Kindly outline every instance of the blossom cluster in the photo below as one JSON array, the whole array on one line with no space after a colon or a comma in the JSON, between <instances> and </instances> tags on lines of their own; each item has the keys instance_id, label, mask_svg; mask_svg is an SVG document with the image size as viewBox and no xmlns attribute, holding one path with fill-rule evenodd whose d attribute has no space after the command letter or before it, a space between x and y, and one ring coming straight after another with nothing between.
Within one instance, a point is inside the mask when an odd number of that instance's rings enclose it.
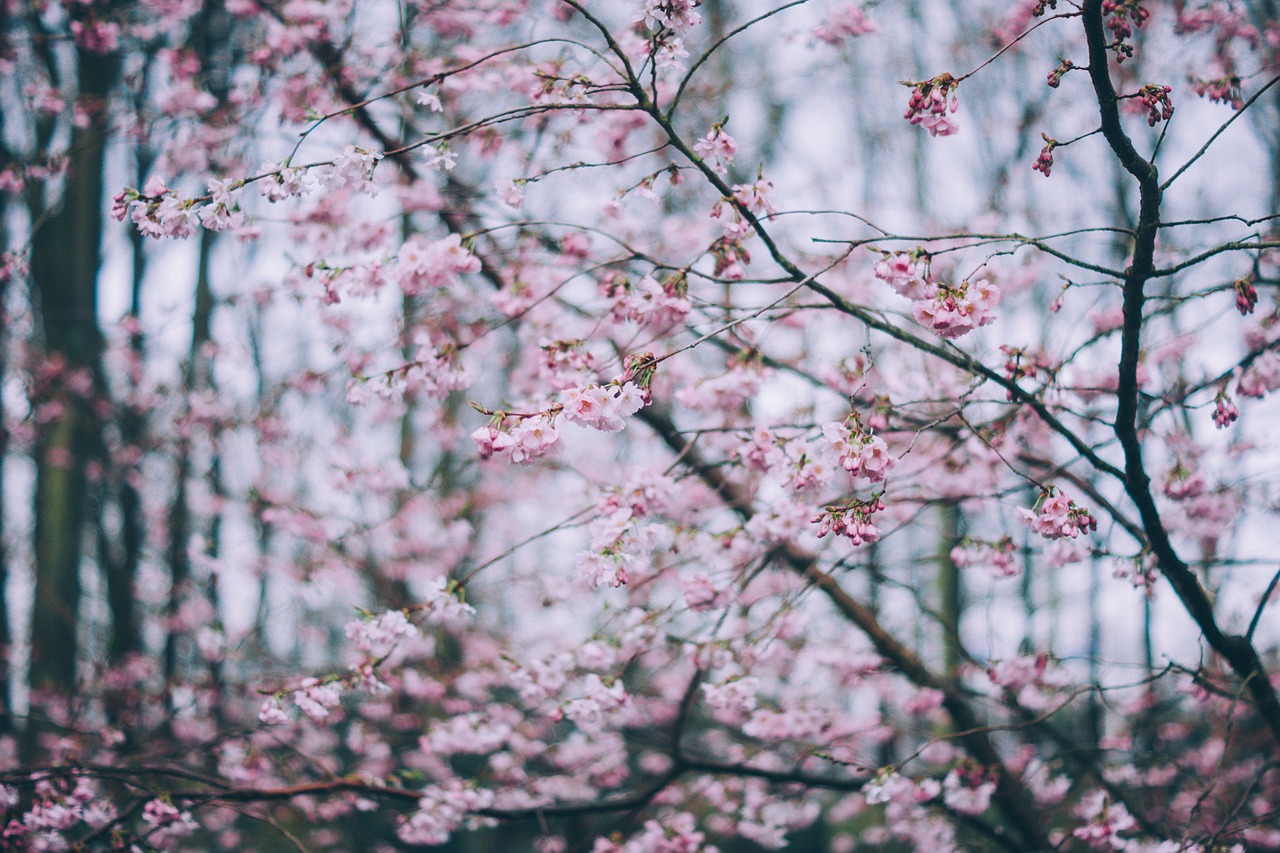
<instances>
[{"instance_id":1,"label":"blossom cluster","mask_svg":"<svg viewBox=\"0 0 1280 853\"><path fill-rule=\"evenodd\" d=\"M399 642L420 635L417 627L410 622L403 611L387 611L377 616L350 622L345 626L345 635L360 650L375 658L382 658L389 654Z\"/></svg>"},{"instance_id":2,"label":"blossom cluster","mask_svg":"<svg viewBox=\"0 0 1280 853\"><path fill-rule=\"evenodd\" d=\"M1195 78L1191 81L1193 91L1199 96L1204 97L1213 102L1231 105L1233 110L1240 110L1243 106L1243 99L1241 91L1241 77L1237 74L1230 74L1212 79Z\"/></svg>"},{"instance_id":3,"label":"blossom cluster","mask_svg":"<svg viewBox=\"0 0 1280 853\"><path fill-rule=\"evenodd\" d=\"M1049 138L1046 134L1041 134L1046 143L1039 153L1036 160L1033 165L1033 170L1041 172L1046 178L1050 176L1054 162L1053 155L1053 150L1059 144L1056 140Z\"/></svg>"},{"instance_id":4,"label":"blossom cluster","mask_svg":"<svg viewBox=\"0 0 1280 853\"><path fill-rule=\"evenodd\" d=\"M824 22L814 31L814 35L819 41L833 45L839 45L854 37L876 32L879 28L869 20L861 3L845 2L832 9L828 14Z\"/></svg>"},{"instance_id":5,"label":"blossom cluster","mask_svg":"<svg viewBox=\"0 0 1280 853\"><path fill-rule=\"evenodd\" d=\"M707 135L696 142L693 147L696 154L710 165L713 170L722 175L726 174L738 150L738 143L725 131L721 123L716 123Z\"/></svg>"},{"instance_id":6,"label":"blossom cluster","mask_svg":"<svg viewBox=\"0 0 1280 853\"><path fill-rule=\"evenodd\" d=\"M1016 548L1010 537L1006 536L997 542L990 542L967 538L951 550L950 555L952 562L959 568L981 567L994 577L1001 578L1013 577L1021 574L1021 568L1017 559Z\"/></svg>"},{"instance_id":7,"label":"blossom cluster","mask_svg":"<svg viewBox=\"0 0 1280 853\"><path fill-rule=\"evenodd\" d=\"M496 455L505 458L514 464L523 464L545 456L558 446L560 435L554 424L554 414L542 413L536 415L514 418L511 426L506 425L507 418L500 414L495 416L490 423L475 430L470 436L476 444L481 459L487 459Z\"/></svg>"},{"instance_id":8,"label":"blossom cluster","mask_svg":"<svg viewBox=\"0 0 1280 853\"><path fill-rule=\"evenodd\" d=\"M1149 126L1153 126L1160 121L1170 119L1174 112L1174 107L1170 98L1171 87L1155 84L1149 84L1141 88L1136 95L1140 103L1147 111L1147 121Z\"/></svg>"},{"instance_id":9,"label":"blossom cluster","mask_svg":"<svg viewBox=\"0 0 1280 853\"><path fill-rule=\"evenodd\" d=\"M647 402L647 392L631 381L600 386L595 384L569 389L561 394L563 415L567 421L604 432L618 432L625 428L626 419L640 410Z\"/></svg>"},{"instance_id":10,"label":"blossom cluster","mask_svg":"<svg viewBox=\"0 0 1280 853\"><path fill-rule=\"evenodd\" d=\"M822 429L827 442L828 450L834 453L842 467L855 477L861 477L873 483L883 482L898 462L890 452L885 441L878 436L862 430L860 421L855 415L845 421L828 423Z\"/></svg>"},{"instance_id":11,"label":"blossom cluster","mask_svg":"<svg viewBox=\"0 0 1280 853\"><path fill-rule=\"evenodd\" d=\"M1224 429L1239 418L1240 412L1233 400L1227 392L1224 384L1215 396L1213 418L1215 425L1218 429Z\"/></svg>"},{"instance_id":12,"label":"blossom cluster","mask_svg":"<svg viewBox=\"0 0 1280 853\"><path fill-rule=\"evenodd\" d=\"M459 235L451 234L441 240L429 241L419 235L408 238L398 251L395 280L406 295L412 296L454 284L458 275L479 273L481 269L481 261L464 246Z\"/></svg>"},{"instance_id":13,"label":"blossom cluster","mask_svg":"<svg viewBox=\"0 0 1280 853\"><path fill-rule=\"evenodd\" d=\"M452 832L464 824L470 816L492 805L494 797L493 792L486 789L465 786L455 779L441 785L431 785L423 789L422 796L418 802L418 810L402 820L397 832L400 839L407 844L424 845L439 845L447 842Z\"/></svg>"},{"instance_id":14,"label":"blossom cluster","mask_svg":"<svg viewBox=\"0 0 1280 853\"><path fill-rule=\"evenodd\" d=\"M874 265L874 276L890 285L896 292L912 301L912 314L917 321L945 339L956 339L977 328L988 325L996 319L994 308L999 304L1001 296L999 288L986 279L966 280L957 285L949 286L937 283L930 278L927 257L917 253L892 253L885 256Z\"/></svg>"},{"instance_id":15,"label":"blossom cluster","mask_svg":"<svg viewBox=\"0 0 1280 853\"><path fill-rule=\"evenodd\" d=\"M1000 300L1000 290L986 279L979 279L972 282L966 280L953 287L938 285L934 297L917 300L912 304L913 315L920 324L930 328L943 339L956 339L977 328L991 324L996 318L994 309Z\"/></svg>"},{"instance_id":16,"label":"blossom cluster","mask_svg":"<svg viewBox=\"0 0 1280 853\"><path fill-rule=\"evenodd\" d=\"M1244 397L1262 398L1265 394L1280 389L1280 352L1272 349L1260 354L1248 367L1241 371L1237 384L1237 392Z\"/></svg>"},{"instance_id":17,"label":"blossom cluster","mask_svg":"<svg viewBox=\"0 0 1280 853\"><path fill-rule=\"evenodd\" d=\"M1103 0L1102 12L1106 17L1106 25L1114 40L1108 47L1115 53L1117 62L1122 62L1127 58L1131 58L1134 53L1133 46L1126 41L1133 36L1135 28L1139 28L1150 18L1150 12L1137 0Z\"/></svg>"},{"instance_id":18,"label":"blossom cluster","mask_svg":"<svg viewBox=\"0 0 1280 853\"><path fill-rule=\"evenodd\" d=\"M73 785L41 779L35 786L35 795L20 820L14 819L0 829L0 838L4 843L17 845L17 849L46 850L72 850L75 831L84 829L97 830L109 824L117 818L117 809L103 798L96 786L88 780L80 778ZM0 815L16 810L21 802L18 789L0 784Z\"/></svg>"},{"instance_id":19,"label":"blossom cluster","mask_svg":"<svg viewBox=\"0 0 1280 853\"><path fill-rule=\"evenodd\" d=\"M1097 531L1097 521L1088 510L1078 505L1060 488L1050 485L1043 492L1034 509L1020 508L1019 513L1033 532L1039 534L1046 539L1075 538L1082 532Z\"/></svg>"},{"instance_id":20,"label":"blossom cluster","mask_svg":"<svg viewBox=\"0 0 1280 853\"><path fill-rule=\"evenodd\" d=\"M661 283L650 275L644 275L634 282L623 276L608 276L601 279L601 291L612 300L610 315L614 320L634 322L660 330L665 330L684 320L693 308L687 296L687 281L684 275L670 275Z\"/></svg>"},{"instance_id":21,"label":"blossom cluster","mask_svg":"<svg viewBox=\"0 0 1280 853\"><path fill-rule=\"evenodd\" d=\"M904 83L913 89L904 118L914 125L923 126L933 137L953 135L960 127L951 116L959 109L958 96L954 93L959 81L947 72L925 81L909 82Z\"/></svg>"},{"instance_id":22,"label":"blossom cluster","mask_svg":"<svg viewBox=\"0 0 1280 853\"><path fill-rule=\"evenodd\" d=\"M874 514L884 510L885 506L878 496L865 501L855 501L848 505L841 506L833 505L825 507L809 521L819 525L817 536L821 539L831 532L848 537L855 546L877 542L881 533L872 520Z\"/></svg>"}]
</instances>

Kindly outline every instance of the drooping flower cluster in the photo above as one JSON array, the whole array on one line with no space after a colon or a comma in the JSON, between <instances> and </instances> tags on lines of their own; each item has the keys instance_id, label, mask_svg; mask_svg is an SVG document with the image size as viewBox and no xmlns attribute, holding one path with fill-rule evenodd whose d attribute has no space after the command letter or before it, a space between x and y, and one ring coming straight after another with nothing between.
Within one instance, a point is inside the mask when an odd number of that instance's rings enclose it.
<instances>
[{"instance_id":1,"label":"drooping flower cluster","mask_svg":"<svg viewBox=\"0 0 1280 853\"><path fill-rule=\"evenodd\" d=\"M930 278L928 257L920 252L887 254L874 265L874 276L890 285L896 292L912 301L912 312L916 320L943 338L955 339L975 329L992 323L996 318L994 307L999 304L1001 296L999 288L986 279L966 280L957 285L949 286L935 282Z\"/></svg>"},{"instance_id":2,"label":"drooping flower cluster","mask_svg":"<svg viewBox=\"0 0 1280 853\"><path fill-rule=\"evenodd\" d=\"M630 699L621 680L611 679L607 683L595 673L588 673L582 681L582 695L569 700L562 707L563 716L584 731L591 733L602 731L608 717L615 714L628 704Z\"/></svg>"},{"instance_id":3,"label":"drooping flower cluster","mask_svg":"<svg viewBox=\"0 0 1280 853\"><path fill-rule=\"evenodd\" d=\"M167 186L163 178L154 176L146 182L142 191L127 190L115 196L111 210L111 217L122 221L127 214L142 235L155 238L164 237L186 239L193 235L199 222L199 211L194 200L184 199Z\"/></svg>"},{"instance_id":4,"label":"drooping flower cluster","mask_svg":"<svg viewBox=\"0 0 1280 853\"><path fill-rule=\"evenodd\" d=\"M403 820L397 832L400 839L407 844L424 845L438 845L446 843L453 832L478 812L492 805L494 796L491 790L465 786L456 780L450 780L442 785L431 785L423 789L416 811Z\"/></svg>"},{"instance_id":5,"label":"drooping flower cluster","mask_svg":"<svg viewBox=\"0 0 1280 853\"><path fill-rule=\"evenodd\" d=\"M889 284L898 294L913 300L927 298L936 288L930 283L928 271L929 265L927 257L917 252L907 253L896 252L884 255L875 265L873 269L875 277Z\"/></svg>"},{"instance_id":6,"label":"drooping flower cluster","mask_svg":"<svg viewBox=\"0 0 1280 853\"><path fill-rule=\"evenodd\" d=\"M994 309L1000 300L1000 290L986 279L979 279L972 282L966 280L953 287L937 285L935 294L930 298L917 299L912 305L913 315L920 324L929 328L945 340L958 338L977 328L988 325L996 320Z\"/></svg>"},{"instance_id":7,"label":"drooping flower cluster","mask_svg":"<svg viewBox=\"0 0 1280 853\"><path fill-rule=\"evenodd\" d=\"M866 13L861 3L855 2L846 2L835 7L828 14L824 22L814 31L814 35L819 41L838 46L853 37L876 32L878 27L866 17Z\"/></svg>"},{"instance_id":8,"label":"drooping flower cluster","mask_svg":"<svg viewBox=\"0 0 1280 853\"><path fill-rule=\"evenodd\" d=\"M1196 94L1213 102L1231 105L1233 110L1240 110L1244 103L1241 91L1241 77L1237 74L1229 74L1213 79L1193 78L1191 82L1193 90Z\"/></svg>"},{"instance_id":9,"label":"drooping flower cluster","mask_svg":"<svg viewBox=\"0 0 1280 853\"><path fill-rule=\"evenodd\" d=\"M947 72L925 81L903 82L913 90L904 116L911 124L923 126L933 137L953 135L960 127L951 116L958 110L958 96L954 93L959 81Z\"/></svg>"},{"instance_id":10,"label":"drooping flower cluster","mask_svg":"<svg viewBox=\"0 0 1280 853\"><path fill-rule=\"evenodd\" d=\"M1245 369L1240 374L1237 384L1237 391L1241 396L1261 399L1265 394L1280 389L1280 353L1273 349L1263 352Z\"/></svg>"},{"instance_id":11,"label":"drooping flower cluster","mask_svg":"<svg viewBox=\"0 0 1280 853\"><path fill-rule=\"evenodd\" d=\"M989 806L996 788L997 774L971 761L963 761L950 771L943 781L944 801L949 808L961 814L973 816L982 814Z\"/></svg>"},{"instance_id":12,"label":"drooping flower cluster","mask_svg":"<svg viewBox=\"0 0 1280 853\"><path fill-rule=\"evenodd\" d=\"M162 850L170 849L180 840L190 835L198 829L198 825L190 813L179 809L170 803L159 799L153 799L145 805L142 812L142 820L153 828L147 835L147 841L156 848Z\"/></svg>"},{"instance_id":13,"label":"drooping flower cluster","mask_svg":"<svg viewBox=\"0 0 1280 853\"><path fill-rule=\"evenodd\" d=\"M1117 62L1121 62L1134 55L1134 47L1126 41L1133 36L1135 28L1139 28L1150 18L1150 12L1136 0L1103 0L1102 11L1106 18L1106 26L1115 40L1107 47L1115 53Z\"/></svg>"},{"instance_id":14,"label":"drooping flower cluster","mask_svg":"<svg viewBox=\"0 0 1280 853\"><path fill-rule=\"evenodd\" d=\"M460 235L451 234L443 239L430 241L419 235L415 235L404 242L398 253L395 280L406 295L412 296L421 294L433 289L450 286L455 283L458 275L479 273L481 269L481 261L463 246Z\"/></svg>"},{"instance_id":15,"label":"drooping flower cluster","mask_svg":"<svg viewBox=\"0 0 1280 853\"><path fill-rule=\"evenodd\" d=\"M375 658L382 658L389 654L399 642L418 636L419 632L416 626L410 622L403 611L395 610L367 618L350 622L345 627L345 635L357 648Z\"/></svg>"},{"instance_id":16,"label":"drooping flower cluster","mask_svg":"<svg viewBox=\"0 0 1280 853\"><path fill-rule=\"evenodd\" d=\"M701 15L694 10L699 4L698 0L645 0L643 12L637 20L644 22L645 26L652 28L664 27L682 33L701 23Z\"/></svg>"},{"instance_id":17,"label":"drooping flower cluster","mask_svg":"<svg viewBox=\"0 0 1280 853\"><path fill-rule=\"evenodd\" d=\"M1053 150L1058 145L1057 141L1050 138L1046 135L1042 134L1046 144L1041 150L1033 166L1033 170L1041 172L1046 178L1050 176L1054 162L1053 157Z\"/></svg>"},{"instance_id":18,"label":"drooping flower cluster","mask_svg":"<svg viewBox=\"0 0 1280 853\"><path fill-rule=\"evenodd\" d=\"M634 281L624 276L608 276L601 279L601 291L613 301L609 314L616 320L634 322L659 330L665 330L682 321L692 311L692 304L688 298L687 278L681 274L667 276L661 283L652 276L647 274Z\"/></svg>"},{"instance_id":19,"label":"drooping flower cluster","mask_svg":"<svg viewBox=\"0 0 1280 853\"><path fill-rule=\"evenodd\" d=\"M1019 512L1032 531L1047 539L1076 538L1083 532L1097 531L1097 521L1087 509L1078 505L1059 487L1049 486L1044 489L1035 507L1031 509L1019 508Z\"/></svg>"},{"instance_id":20,"label":"drooping flower cluster","mask_svg":"<svg viewBox=\"0 0 1280 853\"><path fill-rule=\"evenodd\" d=\"M831 532L848 537L855 546L877 542L881 533L872 520L874 514L884 510L885 504L877 496L867 500L856 500L847 505L840 506L836 505L825 506L810 522L820 525L816 535L821 539Z\"/></svg>"},{"instance_id":21,"label":"drooping flower cluster","mask_svg":"<svg viewBox=\"0 0 1280 853\"><path fill-rule=\"evenodd\" d=\"M1233 284L1233 288L1236 294L1236 308L1243 317L1254 312L1258 299L1254 276L1250 275L1236 280Z\"/></svg>"},{"instance_id":22,"label":"drooping flower cluster","mask_svg":"<svg viewBox=\"0 0 1280 853\"><path fill-rule=\"evenodd\" d=\"M1175 111L1170 98L1171 87L1154 84L1148 84L1138 91L1137 97L1142 106L1147 110L1147 121L1149 126L1153 126L1160 121L1170 119Z\"/></svg>"},{"instance_id":23,"label":"drooping flower cluster","mask_svg":"<svg viewBox=\"0 0 1280 853\"><path fill-rule=\"evenodd\" d=\"M959 568L981 567L994 577L1001 578L1013 577L1021 574L1021 567L1017 559L1016 548L1010 537L1006 536L997 542L990 542L968 538L950 551L951 561Z\"/></svg>"},{"instance_id":24,"label":"drooping flower cluster","mask_svg":"<svg viewBox=\"0 0 1280 853\"><path fill-rule=\"evenodd\" d=\"M855 413L843 422L828 423L823 428L829 451L833 452L842 467L855 477L861 477L873 483L883 482L897 461L882 438L862 429L861 422Z\"/></svg>"},{"instance_id":25,"label":"drooping flower cluster","mask_svg":"<svg viewBox=\"0 0 1280 853\"><path fill-rule=\"evenodd\" d=\"M625 428L627 418L639 411L646 403L646 394L638 385L629 382L571 388L561 394L563 414L567 421L604 432L618 432Z\"/></svg>"},{"instance_id":26,"label":"drooping flower cluster","mask_svg":"<svg viewBox=\"0 0 1280 853\"><path fill-rule=\"evenodd\" d=\"M294 702L302 712L314 721L324 720L330 715L330 711L338 706L341 700L340 684L335 680L322 681L312 676L302 681L298 689L293 692Z\"/></svg>"},{"instance_id":27,"label":"drooping flower cluster","mask_svg":"<svg viewBox=\"0 0 1280 853\"><path fill-rule=\"evenodd\" d=\"M665 531L660 525L644 521L645 511L633 505L621 507L608 511L608 500L597 505L602 514L590 524L591 539L590 548L577 554L577 563L584 579L593 589L603 586L620 587L626 585L634 575L642 571L650 554L666 540Z\"/></svg>"},{"instance_id":28,"label":"drooping flower cluster","mask_svg":"<svg viewBox=\"0 0 1280 853\"><path fill-rule=\"evenodd\" d=\"M470 436L477 446L480 457L484 460L496 455L507 459L514 464L524 464L545 456L558 446L560 435L554 424L554 415L542 414L510 418L514 422L508 426L508 419L499 413L486 425L474 431Z\"/></svg>"},{"instance_id":29,"label":"drooping flower cluster","mask_svg":"<svg viewBox=\"0 0 1280 853\"><path fill-rule=\"evenodd\" d=\"M1216 395L1213 416L1215 426L1220 429L1224 429L1239 418L1239 410L1231 397L1227 394L1225 384Z\"/></svg>"},{"instance_id":30,"label":"drooping flower cluster","mask_svg":"<svg viewBox=\"0 0 1280 853\"><path fill-rule=\"evenodd\" d=\"M1099 849L1125 849L1129 843L1118 834L1136 827L1136 821L1123 804L1114 802L1103 790L1097 790L1085 798L1076 810L1077 816L1085 820L1085 824L1073 830L1073 836L1080 839L1090 846Z\"/></svg>"}]
</instances>

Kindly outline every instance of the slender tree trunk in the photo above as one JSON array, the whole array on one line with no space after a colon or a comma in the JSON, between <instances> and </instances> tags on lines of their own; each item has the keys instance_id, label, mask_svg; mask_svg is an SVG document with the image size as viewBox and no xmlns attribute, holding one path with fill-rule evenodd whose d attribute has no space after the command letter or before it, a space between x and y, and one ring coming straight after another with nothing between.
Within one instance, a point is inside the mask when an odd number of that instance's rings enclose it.
<instances>
[{"instance_id":1,"label":"slender tree trunk","mask_svg":"<svg viewBox=\"0 0 1280 853\"><path fill-rule=\"evenodd\" d=\"M175 492L168 519L169 539L168 559L170 570L170 591L166 611L171 622L166 638L163 660L166 684L171 684L177 675L179 646L183 631L175 622L186 596L193 594L189 541L193 531L188 485L193 469L193 444L189 435L178 440L175 476ZM209 385L205 349L211 338L211 320L213 308L213 297L209 274L209 261L214 239L209 231L201 231L199 257L192 322L191 342L184 377L183 390L187 397ZM183 410L189 410L189 401Z\"/></svg>"},{"instance_id":2,"label":"slender tree trunk","mask_svg":"<svg viewBox=\"0 0 1280 853\"><path fill-rule=\"evenodd\" d=\"M118 503L121 521L119 558L106 564L106 581L112 630L108 650L109 661L117 665L130 655L141 651L142 642L135 599L135 585L145 538L141 499L132 477L140 461L128 460L115 470ZM142 288L146 265L145 239L139 231L131 228L132 272L130 313L136 322L142 314ZM141 447L146 435L146 416L126 403L119 407L119 429L122 446L127 450ZM129 335L130 355L139 366L145 357L144 340L140 332L136 330ZM137 158L136 183L141 186L150 168L151 158L140 148ZM130 373L130 388L136 390L140 378Z\"/></svg>"},{"instance_id":3,"label":"slender tree trunk","mask_svg":"<svg viewBox=\"0 0 1280 853\"><path fill-rule=\"evenodd\" d=\"M1089 617L1090 623L1089 654L1090 681L1092 688L1088 695L1087 709L1089 749L1096 752L1104 734L1104 709L1101 699L1100 685L1101 679L1101 658L1103 645L1101 611L1101 583L1100 558L1096 553L1090 556L1089 569Z\"/></svg>"},{"instance_id":4,"label":"slender tree trunk","mask_svg":"<svg viewBox=\"0 0 1280 853\"><path fill-rule=\"evenodd\" d=\"M100 236L102 228L103 171L108 123L106 99L116 73L115 60L77 51L81 101L90 117L87 126L73 129L63 194L43 221L38 221L44 210L35 209L32 217L40 223L32 237L31 269L48 357L97 377L102 345L97 319L96 282L100 259ZM35 542L35 595L31 624L31 683L33 690L68 695L75 689L80 585L81 541L84 530L87 456L98 448L98 423L90 401L59 386L48 401L62 406L62 412L45 425L36 447Z\"/></svg>"},{"instance_id":5,"label":"slender tree trunk","mask_svg":"<svg viewBox=\"0 0 1280 853\"><path fill-rule=\"evenodd\" d=\"M958 680L962 653L960 627L963 614L963 597L962 582L959 570L951 556L951 552L961 541L961 515L959 503L947 500L939 505L940 531L937 559L938 571L937 581L940 604L939 610L943 635L944 673L950 681Z\"/></svg>"},{"instance_id":6,"label":"slender tree trunk","mask_svg":"<svg viewBox=\"0 0 1280 853\"><path fill-rule=\"evenodd\" d=\"M0 397L0 735L13 730L13 722L11 685L12 665L12 632L7 594L7 587L9 575L6 542L5 464L7 459L9 437L5 422L5 416L2 397ZM4 272L0 272L0 386L2 388L7 370L8 318L7 301L9 294L9 280ZM8 247L8 206L6 200L0 198L0 247ZM8 159L6 154L0 157L0 169Z\"/></svg>"}]
</instances>

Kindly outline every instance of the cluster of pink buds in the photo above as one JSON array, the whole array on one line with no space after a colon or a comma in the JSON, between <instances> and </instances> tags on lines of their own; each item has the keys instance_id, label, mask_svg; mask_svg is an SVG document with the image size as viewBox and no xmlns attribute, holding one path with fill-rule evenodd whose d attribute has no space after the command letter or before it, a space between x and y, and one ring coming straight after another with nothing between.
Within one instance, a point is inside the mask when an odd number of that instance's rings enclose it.
<instances>
[{"instance_id":1,"label":"cluster of pink buds","mask_svg":"<svg viewBox=\"0 0 1280 853\"><path fill-rule=\"evenodd\" d=\"M1060 64L1049 73L1047 79L1047 85L1052 88L1058 88L1062 78L1067 72L1077 67L1068 59L1060 59Z\"/></svg>"},{"instance_id":2,"label":"cluster of pink buds","mask_svg":"<svg viewBox=\"0 0 1280 853\"><path fill-rule=\"evenodd\" d=\"M1053 164L1053 150L1059 143L1055 140L1042 133L1042 137L1046 143L1040 152L1033 166L1033 170L1041 172L1047 179L1050 175Z\"/></svg>"},{"instance_id":3,"label":"cluster of pink buds","mask_svg":"<svg viewBox=\"0 0 1280 853\"><path fill-rule=\"evenodd\" d=\"M1239 75L1232 74L1214 79L1205 79L1195 78L1191 79L1192 86L1197 95L1207 98L1213 102L1228 104L1235 110L1240 110L1243 106L1243 100L1240 87L1242 82Z\"/></svg>"},{"instance_id":4,"label":"cluster of pink buds","mask_svg":"<svg viewBox=\"0 0 1280 853\"><path fill-rule=\"evenodd\" d=\"M1076 504L1060 489L1053 486L1044 488L1035 508L1029 509L1021 508L1019 512L1032 531L1047 539L1077 538L1082 531L1097 531L1097 521L1087 509Z\"/></svg>"},{"instance_id":5,"label":"cluster of pink buds","mask_svg":"<svg viewBox=\"0 0 1280 853\"><path fill-rule=\"evenodd\" d=\"M820 539L831 532L848 537L854 546L877 542L881 534L871 518L877 512L883 511L885 507L881 499L880 493L865 501L857 500L846 506L831 505L823 507L819 513L809 521L820 525L817 534Z\"/></svg>"},{"instance_id":6,"label":"cluster of pink buds","mask_svg":"<svg viewBox=\"0 0 1280 853\"><path fill-rule=\"evenodd\" d=\"M960 82L948 73L944 73L926 81L903 81L903 85L911 86L913 90L904 118L914 125L922 125L934 137L951 135L958 131L958 124L949 116L958 110L958 99L954 92Z\"/></svg>"},{"instance_id":7,"label":"cluster of pink buds","mask_svg":"<svg viewBox=\"0 0 1280 853\"><path fill-rule=\"evenodd\" d=\"M1150 16L1149 11L1136 0L1103 0L1102 13L1107 16L1106 24L1115 40L1109 47L1115 52L1118 63L1133 56L1133 47L1125 42L1133 35L1134 28L1141 27Z\"/></svg>"},{"instance_id":8,"label":"cluster of pink buds","mask_svg":"<svg viewBox=\"0 0 1280 853\"><path fill-rule=\"evenodd\" d=\"M1154 84L1148 84L1138 91L1137 96L1148 112L1147 119L1149 126L1153 126L1160 121L1170 119L1173 114L1174 110L1170 97L1171 87Z\"/></svg>"},{"instance_id":9,"label":"cluster of pink buds","mask_svg":"<svg viewBox=\"0 0 1280 853\"><path fill-rule=\"evenodd\" d=\"M1231 397L1227 394L1224 386L1218 393L1215 399L1214 421L1217 428L1222 429L1226 427L1237 420L1239 416L1239 411Z\"/></svg>"},{"instance_id":10,"label":"cluster of pink buds","mask_svg":"<svg viewBox=\"0 0 1280 853\"><path fill-rule=\"evenodd\" d=\"M1253 313L1257 303L1258 295L1254 283L1254 277L1250 275L1234 281L1234 288L1236 295L1236 306L1239 313L1243 316Z\"/></svg>"}]
</instances>

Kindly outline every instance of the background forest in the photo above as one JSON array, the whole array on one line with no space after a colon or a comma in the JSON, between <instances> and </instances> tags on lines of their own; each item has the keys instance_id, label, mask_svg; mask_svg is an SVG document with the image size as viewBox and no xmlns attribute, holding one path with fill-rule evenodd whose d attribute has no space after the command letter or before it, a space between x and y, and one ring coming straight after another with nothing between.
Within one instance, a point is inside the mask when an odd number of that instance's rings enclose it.
<instances>
[{"instance_id":1,"label":"background forest","mask_svg":"<svg viewBox=\"0 0 1280 853\"><path fill-rule=\"evenodd\" d=\"M709 0L0 0L0 831L4 850L533 850L648 853L706 850L1280 850L1279 537L1280 303L1280 9L1274 1L773 2Z\"/></svg>"}]
</instances>

